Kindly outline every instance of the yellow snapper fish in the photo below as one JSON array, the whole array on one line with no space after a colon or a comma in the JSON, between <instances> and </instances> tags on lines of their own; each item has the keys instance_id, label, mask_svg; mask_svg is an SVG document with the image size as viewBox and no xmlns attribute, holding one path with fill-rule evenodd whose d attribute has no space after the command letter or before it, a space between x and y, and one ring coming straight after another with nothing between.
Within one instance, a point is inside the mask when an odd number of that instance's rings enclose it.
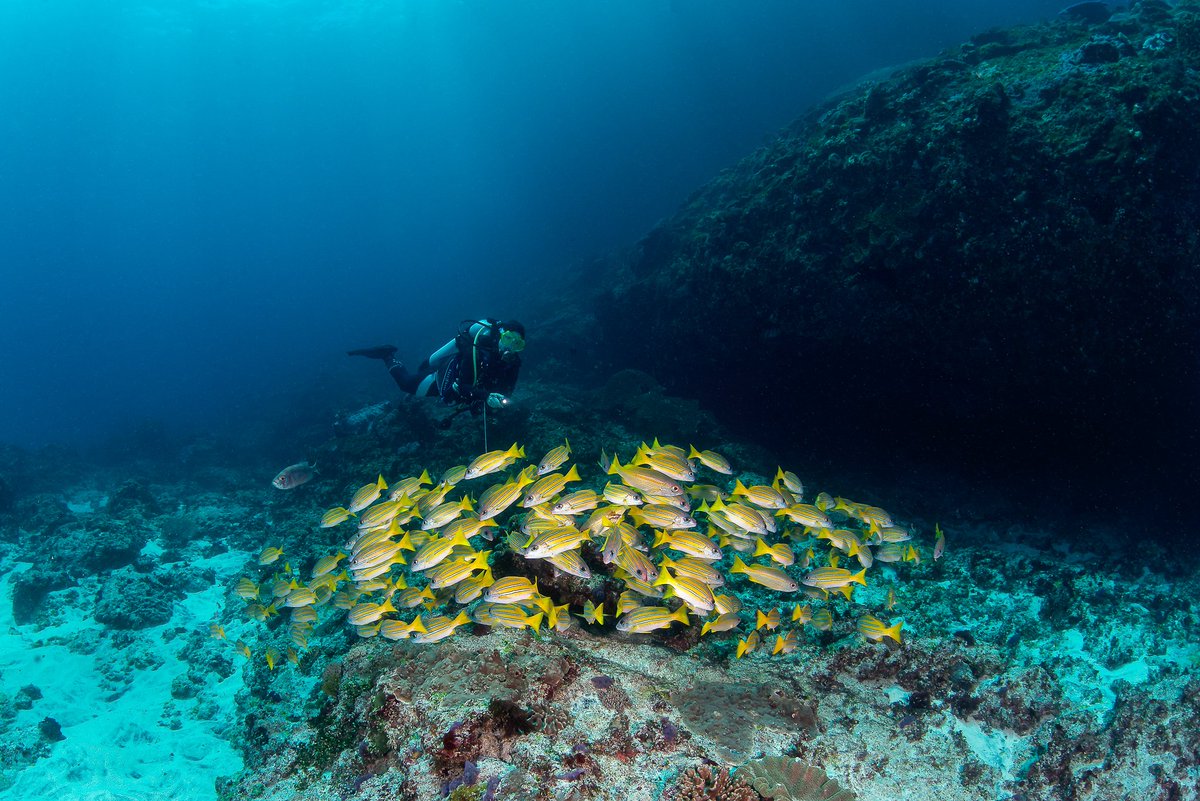
<instances>
[{"instance_id":1,"label":"yellow snapper fish","mask_svg":"<svg viewBox=\"0 0 1200 801\"><path fill-rule=\"evenodd\" d=\"M434 600L435 596L429 588L406 587L398 592L392 599L392 604L398 609L410 609L423 604L428 600Z\"/></svg>"},{"instance_id":2,"label":"yellow snapper fish","mask_svg":"<svg viewBox=\"0 0 1200 801\"><path fill-rule=\"evenodd\" d=\"M365 602L357 604L349 610L348 621L351 625L362 626L374 623L387 613L397 611L389 598L380 603Z\"/></svg>"},{"instance_id":3,"label":"yellow snapper fish","mask_svg":"<svg viewBox=\"0 0 1200 801\"><path fill-rule=\"evenodd\" d=\"M779 626L780 622L780 612L778 608L774 608L765 613L760 610L756 610L756 629L766 628L769 630L773 630Z\"/></svg>"},{"instance_id":4,"label":"yellow snapper fish","mask_svg":"<svg viewBox=\"0 0 1200 801\"><path fill-rule=\"evenodd\" d=\"M291 608L309 606L317 602L316 595L312 590L306 587L298 587L290 592L285 599L284 606Z\"/></svg>"},{"instance_id":5,"label":"yellow snapper fish","mask_svg":"<svg viewBox=\"0 0 1200 801\"><path fill-rule=\"evenodd\" d=\"M467 469L467 465L456 465L446 470L439 479L439 483L450 486L454 486L464 480Z\"/></svg>"},{"instance_id":6,"label":"yellow snapper fish","mask_svg":"<svg viewBox=\"0 0 1200 801\"><path fill-rule=\"evenodd\" d=\"M483 595L485 601L493 603L510 603L533 598L539 594L536 583L523 576L506 576L496 580L492 585L487 588Z\"/></svg>"},{"instance_id":7,"label":"yellow snapper fish","mask_svg":"<svg viewBox=\"0 0 1200 801\"><path fill-rule=\"evenodd\" d=\"M755 557L764 556L769 556L773 562L786 567L792 565L795 560L794 554L790 547L785 543L780 543L773 545L769 545L761 538L756 538L755 549L752 555Z\"/></svg>"},{"instance_id":8,"label":"yellow snapper fish","mask_svg":"<svg viewBox=\"0 0 1200 801\"><path fill-rule=\"evenodd\" d=\"M721 614L731 614L739 612L742 608L741 602L734 595L720 594L714 594L715 610Z\"/></svg>"},{"instance_id":9,"label":"yellow snapper fish","mask_svg":"<svg viewBox=\"0 0 1200 801\"><path fill-rule=\"evenodd\" d=\"M719 587L724 585L724 579L720 572L707 561L701 558L688 556L675 561L664 555L661 559L659 565L661 569L669 569L676 575L683 575L700 581L711 587Z\"/></svg>"},{"instance_id":10,"label":"yellow snapper fish","mask_svg":"<svg viewBox=\"0 0 1200 801\"><path fill-rule=\"evenodd\" d=\"M592 573L578 550L568 550L545 559L558 571L584 579L591 579Z\"/></svg>"},{"instance_id":11,"label":"yellow snapper fish","mask_svg":"<svg viewBox=\"0 0 1200 801\"><path fill-rule=\"evenodd\" d=\"M791 630L785 635L778 635L772 651L772 655L786 655L791 653L797 648L799 643L798 634L796 630Z\"/></svg>"},{"instance_id":12,"label":"yellow snapper fish","mask_svg":"<svg viewBox=\"0 0 1200 801\"><path fill-rule=\"evenodd\" d=\"M645 525L669 529L686 529L693 528L696 524L696 520L682 510L674 506L665 504L646 504L642 506L631 508L628 513L636 525L641 526Z\"/></svg>"},{"instance_id":13,"label":"yellow snapper fish","mask_svg":"<svg viewBox=\"0 0 1200 801\"><path fill-rule=\"evenodd\" d=\"M654 469L629 465L622 466L615 455L607 469L607 475L619 475L626 485L648 494L666 496L678 496L685 493L680 482Z\"/></svg>"},{"instance_id":14,"label":"yellow snapper fish","mask_svg":"<svg viewBox=\"0 0 1200 801\"><path fill-rule=\"evenodd\" d=\"M719 614L717 617L703 623L701 630L701 636L716 632L723 632L731 630L740 625L742 619L735 613L727 612Z\"/></svg>"},{"instance_id":15,"label":"yellow snapper fish","mask_svg":"<svg viewBox=\"0 0 1200 801\"><path fill-rule=\"evenodd\" d=\"M832 627L833 621L831 611L827 608L822 608L813 612L810 622L813 627L821 631L829 631Z\"/></svg>"},{"instance_id":16,"label":"yellow snapper fish","mask_svg":"<svg viewBox=\"0 0 1200 801\"><path fill-rule=\"evenodd\" d=\"M521 502L522 506L526 508L539 506L562 492L567 483L582 480L577 468L574 464L566 474L554 473L544 476L533 484Z\"/></svg>"},{"instance_id":17,"label":"yellow snapper fish","mask_svg":"<svg viewBox=\"0 0 1200 801\"><path fill-rule=\"evenodd\" d=\"M791 617L792 621L802 626L811 620L813 615L811 607L807 604L802 606L798 604L794 608Z\"/></svg>"},{"instance_id":18,"label":"yellow snapper fish","mask_svg":"<svg viewBox=\"0 0 1200 801\"><path fill-rule=\"evenodd\" d=\"M624 591L618 598L616 606L616 616L620 617L630 610L635 609L641 606L641 601L635 592L629 591Z\"/></svg>"},{"instance_id":19,"label":"yellow snapper fish","mask_svg":"<svg viewBox=\"0 0 1200 801\"><path fill-rule=\"evenodd\" d=\"M618 484L610 482L605 485L602 493L604 500L611 504L622 506L635 506L643 503L641 496L636 490L623 484Z\"/></svg>"},{"instance_id":20,"label":"yellow snapper fish","mask_svg":"<svg viewBox=\"0 0 1200 801\"><path fill-rule=\"evenodd\" d=\"M590 624L597 625L603 625L604 621L604 606L602 602L598 607L590 599L584 605L582 614L582 618Z\"/></svg>"},{"instance_id":21,"label":"yellow snapper fish","mask_svg":"<svg viewBox=\"0 0 1200 801\"><path fill-rule=\"evenodd\" d=\"M658 569L644 553L626 545L622 544L616 556L615 564L636 578L639 582L651 583L658 579L659 573Z\"/></svg>"},{"instance_id":22,"label":"yellow snapper fish","mask_svg":"<svg viewBox=\"0 0 1200 801\"><path fill-rule=\"evenodd\" d=\"M565 552L580 548L582 543L590 541L590 535L585 531L581 531L571 526L564 526L534 536L527 544L523 550L522 555L528 559L544 559L559 555Z\"/></svg>"},{"instance_id":23,"label":"yellow snapper fish","mask_svg":"<svg viewBox=\"0 0 1200 801\"><path fill-rule=\"evenodd\" d=\"M269 670L273 671L275 666L280 660L282 656L278 649L272 646L266 650L265 659Z\"/></svg>"},{"instance_id":24,"label":"yellow snapper fish","mask_svg":"<svg viewBox=\"0 0 1200 801\"><path fill-rule=\"evenodd\" d=\"M413 500L422 486L432 484L432 481L428 471L422 471L421 475L414 477L407 477L399 481L392 485L389 495L389 500L398 500L406 496Z\"/></svg>"},{"instance_id":25,"label":"yellow snapper fish","mask_svg":"<svg viewBox=\"0 0 1200 801\"><path fill-rule=\"evenodd\" d=\"M758 535L767 535L775 530L774 520L768 515L751 506L735 502L726 504L719 499L709 505L708 509L711 520L714 513L720 513L738 529ZM736 536L738 531L729 531Z\"/></svg>"},{"instance_id":26,"label":"yellow snapper fish","mask_svg":"<svg viewBox=\"0 0 1200 801\"><path fill-rule=\"evenodd\" d=\"M465 611L461 611L454 619L444 616L434 616L424 621L425 632L413 634L412 639L416 642L422 644L436 642L452 635L459 626L467 624L472 621Z\"/></svg>"},{"instance_id":27,"label":"yellow snapper fish","mask_svg":"<svg viewBox=\"0 0 1200 801\"><path fill-rule=\"evenodd\" d=\"M495 627L520 628L528 627L535 631L539 630L544 616L543 612L528 614L519 606L513 604L499 603L486 603L478 605L472 616L474 622L484 625Z\"/></svg>"},{"instance_id":28,"label":"yellow snapper fish","mask_svg":"<svg viewBox=\"0 0 1200 801\"><path fill-rule=\"evenodd\" d=\"M672 611L664 607L648 606L640 606L626 612L618 621L616 628L620 631L633 634L644 633L668 627L674 622L689 624L687 606L681 606L678 610Z\"/></svg>"},{"instance_id":29,"label":"yellow snapper fish","mask_svg":"<svg viewBox=\"0 0 1200 801\"><path fill-rule=\"evenodd\" d=\"M481 573L471 576L455 585L454 598L456 603L465 605L479 598L485 589L495 581L490 566ZM423 592L428 593L428 599L433 600L435 596L427 589Z\"/></svg>"},{"instance_id":30,"label":"yellow snapper fish","mask_svg":"<svg viewBox=\"0 0 1200 801\"><path fill-rule=\"evenodd\" d=\"M314 578L326 575L335 570L340 560L346 558L346 554L340 551L334 554L325 556L318 560L313 568L312 575Z\"/></svg>"},{"instance_id":31,"label":"yellow snapper fish","mask_svg":"<svg viewBox=\"0 0 1200 801\"><path fill-rule=\"evenodd\" d=\"M322 528L327 528L336 526L354 515L348 509L339 506L328 510L323 515L320 524Z\"/></svg>"},{"instance_id":32,"label":"yellow snapper fish","mask_svg":"<svg viewBox=\"0 0 1200 801\"><path fill-rule=\"evenodd\" d=\"M379 475L377 481L363 486L355 492L347 509L352 513L357 513L369 506L377 500L384 489L387 489L387 485L382 476L383 475Z\"/></svg>"},{"instance_id":33,"label":"yellow snapper fish","mask_svg":"<svg viewBox=\"0 0 1200 801\"><path fill-rule=\"evenodd\" d=\"M848 569L833 567L823 567L812 570L801 579L805 585L828 590L841 588L855 582L866 587L865 568L856 573L852 573Z\"/></svg>"},{"instance_id":34,"label":"yellow snapper fish","mask_svg":"<svg viewBox=\"0 0 1200 801\"><path fill-rule=\"evenodd\" d=\"M486 490L480 495L477 507L477 512L479 520L490 520L507 509L521 497L522 490L532 479L522 470L513 481L494 485Z\"/></svg>"},{"instance_id":35,"label":"yellow snapper fish","mask_svg":"<svg viewBox=\"0 0 1200 801\"><path fill-rule=\"evenodd\" d=\"M456 546L471 549L470 541L460 532L454 536L447 538L443 537L432 540L418 550L412 559L410 569L414 571L423 571L436 566L449 557Z\"/></svg>"},{"instance_id":36,"label":"yellow snapper fish","mask_svg":"<svg viewBox=\"0 0 1200 801\"><path fill-rule=\"evenodd\" d=\"M683 601L692 611L701 616L715 609L715 602L713 594L710 588L702 582L686 576L672 576L664 569L652 586L665 586L669 587L673 595Z\"/></svg>"},{"instance_id":37,"label":"yellow snapper fish","mask_svg":"<svg viewBox=\"0 0 1200 801\"><path fill-rule=\"evenodd\" d=\"M883 543L877 547L874 553L874 559L881 562L888 563L898 562L903 560L907 547L899 543Z\"/></svg>"},{"instance_id":38,"label":"yellow snapper fish","mask_svg":"<svg viewBox=\"0 0 1200 801\"><path fill-rule=\"evenodd\" d=\"M857 627L860 634L870 641L877 642L888 636L897 643L901 642L900 633L904 621L899 621L890 627L872 614L868 613L859 619Z\"/></svg>"},{"instance_id":39,"label":"yellow snapper fish","mask_svg":"<svg viewBox=\"0 0 1200 801\"><path fill-rule=\"evenodd\" d=\"M729 475L733 473L732 467L726 458L717 452L709 450L698 451L693 444L689 449L688 458L697 460L706 467L718 473Z\"/></svg>"},{"instance_id":40,"label":"yellow snapper fish","mask_svg":"<svg viewBox=\"0 0 1200 801\"><path fill-rule=\"evenodd\" d=\"M834 529L834 524L827 514L815 505L797 503L780 509L776 512L776 516L785 516L793 522L814 529Z\"/></svg>"},{"instance_id":41,"label":"yellow snapper fish","mask_svg":"<svg viewBox=\"0 0 1200 801\"><path fill-rule=\"evenodd\" d=\"M754 564L747 565L739 557L735 557L734 564L730 571L735 574L740 573L745 575L752 582L780 592L794 592L799 590L800 585L781 569Z\"/></svg>"},{"instance_id":42,"label":"yellow snapper fish","mask_svg":"<svg viewBox=\"0 0 1200 801\"><path fill-rule=\"evenodd\" d=\"M746 655L754 652L759 646L760 642L760 638L756 630L750 632L745 638L738 641L736 652L736 658L739 659Z\"/></svg>"},{"instance_id":43,"label":"yellow snapper fish","mask_svg":"<svg viewBox=\"0 0 1200 801\"><path fill-rule=\"evenodd\" d=\"M722 551L718 544L699 533L685 530L677 530L671 531L657 530L652 547L656 548L664 546L700 559L719 560L722 556Z\"/></svg>"},{"instance_id":44,"label":"yellow snapper fish","mask_svg":"<svg viewBox=\"0 0 1200 801\"><path fill-rule=\"evenodd\" d=\"M654 531L654 548L666 547L699 559L715 560L721 558L721 547L700 532L679 529L671 531L659 530Z\"/></svg>"},{"instance_id":45,"label":"yellow snapper fish","mask_svg":"<svg viewBox=\"0 0 1200 801\"><path fill-rule=\"evenodd\" d=\"M422 618L418 615L411 623L395 619L387 619L382 621L379 631L379 635L390 640L406 639L415 634L426 634L427 630L422 622Z\"/></svg>"},{"instance_id":46,"label":"yellow snapper fish","mask_svg":"<svg viewBox=\"0 0 1200 801\"><path fill-rule=\"evenodd\" d=\"M793 498L793 503L802 501L804 493L803 483L795 474L789 471L784 471L780 466L775 476L774 481L777 490L780 484Z\"/></svg>"},{"instance_id":47,"label":"yellow snapper fish","mask_svg":"<svg viewBox=\"0 0 1200 801\"><path fill-rule=\"evenodd\" d=\"M945 533L940 529L940 525L935 524L935 544L932 557L935 562L941 558L945 550L946 542Z\"/></svg>"},{"instance_id":48,"label":"yellow snapper fish","mask_svg":"<svg viewBox=\"0 0 1200 801\"><path fill-rule=\"evenodd\" d=\"M536 475L541 476L554 472L566 462L572 452L568 440L564 439L564 444L553 448L545 454L545 455L539 462L536 469Z\"/></svg>"},{"instance_id":49,"label":"yellow snapper fish","mask_svg":"<svg viewBox=\"0 0 1200 801\"><path fill-rule=\"evenodd\" d=\"M499 450L491 451L478 456L468 465L464 475L464 480L469 480L501 470L514 463L525 456L524 449L515 443L508 449L503 451Z\"/></svg>"},{"instance_id":50,"label":"yellow snapper fish","mask_svg":"<svg viewBox=\"0 0 1200 801\"><path fill-rule=\"evenodd\" d=\"M259 622L264 622L270 617L277 614L277 607L273 604L265 607L260 603L254 602L247 605L245 610L248 617Z\"/></svg>"},{"instance_id":51,"label":"yellow snapper fish","mask_svg":"<svg viewBox=\"0 0 1200 801\"><path fill-rule=\"evenodd\" d=\"M258 557L258 565L267 565L272 564L278 560L284 553L282 547L268 547L261 552Z\"/></svg>"},{"instance_id":52,"label":"yellow snapper fish","mask_svg":"<svg viewBox=\"0 0 1200 801\"><path fill-rule=\"evenodd\" d=\"M643 443L630 461L634 466L648 467L678 481L687 482L694 481L696 477L694 469L688 460L681 455L661 449L650 449Z\"/></svg>"},{"instance_id":53,"label":"yellow snapper fish","mask_svg":"<svg viewBox=\"0 0 1200 801\"><path fill-rule=\"evenodd\" d=\"M561 515L576 515L596 508L601 498L591 489L581 489L564 496L551 507L552 514Z\"/></svg>"},{"instance_id":54,"label":"yellow snapper fish","mask_svg":"<svg viewBox=\"0 0 1200 801\"><path fill-rule=\"evenodd\" d=\"M226 639L226 633L224 627L217 623L214 623L210 625L209 631L212 638L222 640Z\"/></svg>"},{"instance_id":55,"label":"yellow snapper fish","mask_svg":"<svg viewBox=\"0 0 1200 801\"><path fill-rule=\"evenodd\" d=\"M761 508L772 510L780 510L789 506L789 501L779 491L772 487L764 485L753 486L748 488L739 479L735 481L735 487L730 493L734 496L743 497L752 504Z\"/></svg>"},{"instance_id":56,"label":"yellow snapper fish","mask_svg":"<svg viewBox=\"0 0 1200 801\"><path fill-rule=\"evenodd\" d=\"M427 531L439 529L458 518L464 513L474 511L469 496L465 495L458 502L446 502L429 511L423 518L421 524L421 529Z\"/></svg>"},{"instance_id":57,"label":"yellow snapper fish","mask_svg":"<svg viewBox=\"0 0 1200 801\"><path fill-rule=\"evenodd\" d=\"M257 600L260 596L260 589L258 584L248 577L242 577L237 583L235 587L235 594L240 597L246 600Z\"/></svg>"},{"instance_id":58,"label":"yellow snapper fish","mask_svg":"<svg viewBox=\"0 0 1200 801\"><path fill-rule=\"evenodd\" d=\"M440 589L455 585L469 578L475 570L482 570L488 567L488 557L492 551L482 551L477 553L472 557L460 560L450 559L430 569L426 574L431 589Z\"/></svg>"}]
</instances>

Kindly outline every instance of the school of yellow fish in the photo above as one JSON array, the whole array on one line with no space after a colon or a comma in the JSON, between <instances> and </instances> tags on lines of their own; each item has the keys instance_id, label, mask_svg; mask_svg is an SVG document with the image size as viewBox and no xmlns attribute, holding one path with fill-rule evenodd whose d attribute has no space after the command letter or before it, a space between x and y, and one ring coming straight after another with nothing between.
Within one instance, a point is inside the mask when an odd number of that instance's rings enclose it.
<instances>
[{"instance_id":1,"label":"school of yellow fish","mask_svg":"<svg viewBox=\"0 0 1200 801\"><path fill-rule=\"evenodd\" d=\"M519 470L526 453L517 443L447 470L435 484L427 471L388 484L382 476L358 489L346 506L327 510L319 523L325 529L352 523L356 529L341 548L317 558L305 579L279 547L266 547L259 556L260 577L243 576L234 588L254 621L287 613L291 643L284 654L272 646L262 655L271 669L285 660L297 663L320 615L335 609L362 636L432 643L450 636L464 624L563 631L574 625L600 626L615 615L617 631L641 634L680 625L700 625L701 635L735 631L737 659L761 649L783 656L797 649L804 626L823 632L833 628L833 599L854 602L854 586L867 586L867 572L877 563L920 562L911 533L882 508L820 493L808 503L799 477L780 468L770 485L727 484L734 470L720 453L660 444L641 445L627 463L602 455L606 482L600 491L576 487L583 481L577 466L562 470L572 455L568 441ZM613 611L590 601L575 611L539 591L536 581L522 575L493 576L493 551L504 548L517 560L545 560L556 571L587 579L598 569L624 584ZM727 582L739 576L792 602L790 613L779 606L755 609L752 620ZM866 641L901 640L902 621L887 623L868 611L857 618L857 631ZM939 558L945 547L944 533L937 527L933 558ZM895 605L895 589L889 588L883 605L890 612ZM254 657L251 648L240 639L235 647L246 658ZM699 482L702 469L726 486ZM211 636L225 638L223 627L213 623ZM717 567L732 558L726 574Z\"/></svg>"}]
</instances>

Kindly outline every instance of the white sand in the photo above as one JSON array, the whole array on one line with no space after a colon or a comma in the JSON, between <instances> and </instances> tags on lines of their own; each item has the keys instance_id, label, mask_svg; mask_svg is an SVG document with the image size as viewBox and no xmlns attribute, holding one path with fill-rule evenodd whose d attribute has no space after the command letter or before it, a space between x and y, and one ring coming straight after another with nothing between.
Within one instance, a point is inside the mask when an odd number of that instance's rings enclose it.
<instances>
[{"instance_id":1,"label":"white sand","mask_svg":"<svg viewBox=\"0 0 1200 801\"><path fill-rule=\"evenodd\" d=\"M215 799L214 779L241 769L241 758L217 732L232 725L234 693L241 687L241 670L203 695L219 704L219 712L210 720L197 720L193 714L197 699L177 701L170 697L171 681L188 668L177 656L186 643L185 636L163 641L162 632L172 628L205 629L218 610L225 578L240 567L246 555L229 553L195 566L215 568L219 577L217 585L177 602L171 622L142 632L164 662L160 668L141 671L126 693L108 702L113 689L102 686L101 660L115 658L114 648L106 641L92 654L73 653L64 645L49 642L102 627L81 610L71 610L62 625L40 631L13 623L10 579L30 567L20 563L0 577L0 690L12 698L24 685L35 684L44 696L29 710L19 712L13 729L36 738L37 724L47 716L59 721L66 739L52 745L51 754L20 773L0 798L83 800L94 801L147 799L185 801ZM182 727L173 731L165 725L164 711L177 710Z\"/></svg>"}]
</instances>

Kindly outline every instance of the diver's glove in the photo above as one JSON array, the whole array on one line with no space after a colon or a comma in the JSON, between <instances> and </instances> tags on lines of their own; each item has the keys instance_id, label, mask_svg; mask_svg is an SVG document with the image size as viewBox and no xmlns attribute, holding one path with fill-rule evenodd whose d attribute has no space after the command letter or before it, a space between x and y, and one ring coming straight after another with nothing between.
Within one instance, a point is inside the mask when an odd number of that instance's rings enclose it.
<instances>
[{"instance_id":1,"label":"diver's glove","mask_svg":"<svg viewBox=\"0 0 1200 801\"><path fill-rule=\"evenodd\" d=\"M347 355L354 356L362 356L374 359L380 359L389 362L398 349L397 346L385 345L347 351Z\"/></svg>"},{"instance_id":2,"label":"diver's glove","mask_svg":"<svg viewBox=\"0 0 1200 801\"><path fill-rule=\"evenodd\" d=\"M493 409L500 409L510 405L510 399L507 397L499 393L489 393L487 400L487 406Z\"/></svg>"}]
</instances>

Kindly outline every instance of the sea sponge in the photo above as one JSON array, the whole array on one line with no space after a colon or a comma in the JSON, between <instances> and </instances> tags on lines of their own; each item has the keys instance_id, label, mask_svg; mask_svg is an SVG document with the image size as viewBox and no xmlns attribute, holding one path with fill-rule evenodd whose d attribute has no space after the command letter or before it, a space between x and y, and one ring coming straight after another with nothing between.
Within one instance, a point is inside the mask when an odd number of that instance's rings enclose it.
<instances>
[{"instance_id":1,"label":"sea sponge","mask_svg":"<svg viewBox=\"0 0 1200 801\"><path fill-rule=\"evenodd\" d=\"M855 793L847 789L843 789L820 768L797 759L786 757L766 757L748 763L737 770L736 778L749 782L761 797L775 801L854 801L857 797Z\"/></svg>"}]
</instances>

